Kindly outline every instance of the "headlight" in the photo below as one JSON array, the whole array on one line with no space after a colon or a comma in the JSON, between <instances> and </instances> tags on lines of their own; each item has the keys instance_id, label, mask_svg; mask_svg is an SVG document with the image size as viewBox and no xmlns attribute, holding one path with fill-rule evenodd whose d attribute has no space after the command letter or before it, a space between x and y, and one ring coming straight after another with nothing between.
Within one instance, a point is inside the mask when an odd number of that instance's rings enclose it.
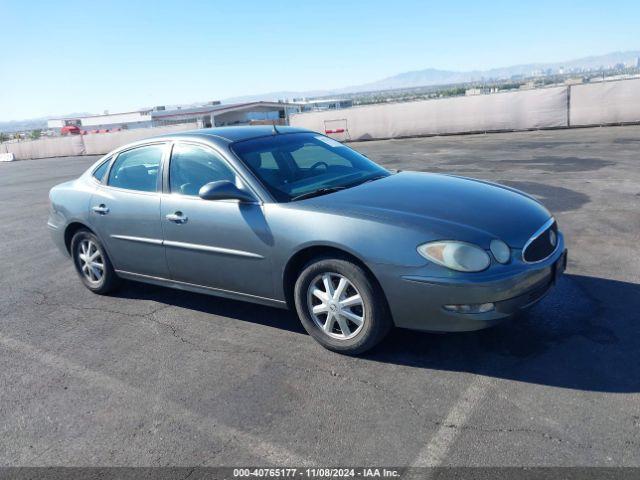
<instances>
[{"instance_id":1,"label":"headlight","mask_svg":"<svg viewBox=\"0 0 640 480\"><path fill-rule=\"evenodd\" d=\"M472 244L456 241L438 241L420 245L417 249L420 255L433 262L451 269L464 272L477 272L486 269L490 264L490 256L481 248Z\"/></svg>"},{"instance_id":2,"label":"headlight","mask_svg":"<svg viewBox=\"0 0 640 480\"><path fill-rule=\"evenodd\" d=\"M504 242L497 239L493 239L490 244L490 249L493 255L498 262L505 264L509 262L511 255L511 251L509 246Z\"/></svg>"}]
</instances>

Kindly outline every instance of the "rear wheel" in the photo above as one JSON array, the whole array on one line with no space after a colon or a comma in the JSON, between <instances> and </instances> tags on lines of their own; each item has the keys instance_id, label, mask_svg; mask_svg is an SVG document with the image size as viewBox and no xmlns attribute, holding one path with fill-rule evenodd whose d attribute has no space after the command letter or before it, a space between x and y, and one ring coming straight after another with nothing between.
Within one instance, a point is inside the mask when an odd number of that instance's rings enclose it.
<instances>
[{"instance_id":1,"label":"rear wheel","mask_svg":"<svg viewBox=\"0 0 640 480\"><path fill-rule=\"evenodd\" d=\"M75 267L77 272L85 286L94 293L101 294L106 294L116 289L120 285L120 280L117 276L107 255L99 239L91 232L85 229L80 229L73 237L71 243L71 251Z\"/></svg>"},{"instance_id":2,"label":"rear wheel","mask_svg":"<svg viewBox=\"0 0 640 480\"><path fill-rule=\"evenodd\" d=\"M384 337L392 325L384 297L380 288L361 267L347 260L336 258L322 258L309 263L303 270L297 279L294 292L296 309L303 325L309 334L323 346L334 351L347 354L358 354L370 349Z\"/></svg>"}]
</instances>

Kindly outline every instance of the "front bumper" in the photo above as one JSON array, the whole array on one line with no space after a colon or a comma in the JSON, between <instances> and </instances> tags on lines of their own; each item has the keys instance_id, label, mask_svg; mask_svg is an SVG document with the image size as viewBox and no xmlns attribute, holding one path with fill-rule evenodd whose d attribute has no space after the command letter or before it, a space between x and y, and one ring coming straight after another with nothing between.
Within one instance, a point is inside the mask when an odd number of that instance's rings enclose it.
<instances>
[{"instance_id":1,"label":"front bumper","mask_svg":"<svg viewBox=\"0 0 640 480\"><path fill-rule=\"evenodd\" d=\"M557 249L550 257L539 263L528 264L515 259L508 266L492 265L486 272L472 273L445 272L448 276L425 275L433 270L402 272L401 267L386 270L377 275L388 301L395 325L399 327L417 330L442 332L471 331L490 327L512 316L534 304L545 296L565 269L567 255L562 237L560 237ZM480 304L492 302L496 308L485 313L460 313L444 310L443 305Z\"/></svg>"}]
</instances>

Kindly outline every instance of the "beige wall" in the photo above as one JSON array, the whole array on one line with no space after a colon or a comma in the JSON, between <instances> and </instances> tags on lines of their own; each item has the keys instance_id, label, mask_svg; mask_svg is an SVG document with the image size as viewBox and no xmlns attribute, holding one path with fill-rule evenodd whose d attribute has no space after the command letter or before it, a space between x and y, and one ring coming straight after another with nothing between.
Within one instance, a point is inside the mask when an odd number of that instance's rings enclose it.
<instances>
[{"instance_id":1,"label":"beige wall","mask_svg":"<svg viewBox=\"0 0 640 480\"><path fill-rule=\"evenodd\" d=\"M440 134L530 129L554 127L562 127L567 125L567 87L556 87L534 90L521 91L466 97L459 97L411 102L386 104L357 107L347 109L305 113L292 115L290 119L291 125L325 133L326 129L344 128L348 131L344 135L337 134L335 138L356 140Z\"/></svg>"},{"instance_id":2,"label":"beige wall","mask_svg":"<svg viewBox=\"0 0 640 480\"><path fill-rule=\"evenodd\" d=\"M31 159L52 157L81 155L85 154L84 145L81 136L69 136L67 137L44 138L37 140L2 144L2 151L14 154L15 159Z\"/></svg>"},{"instance_id":3,"label":"beige wall","mask_svg":"<svg viewBox=\"0 0 640 480\"><path fill-rule=\"evenodd\" d=\"M183 124L171 126L145 129L135 129L109 133L80 135L50 138L43 138L38 140L13 143L4 143L0 145L0 153L13 153L16 160L67 156L104 154L123 145L134 141L169 133L195 129L196 124Z\"/></svg>"},{"instance_id":4,"label":"beige wall","mask_svg":"<svg viewBox=\"0 0 640 480\"><path fill-rule=\"evenodd\" d=\"M640 122L640 79L627 80L576 85L571 87L570 100L570 126L602 125L635 122Z\"/></svg>"},{"instance_id":5,"label":"beige wall","mask_svg":"<svg viewBox=\"0 0 640 480\"><path fill-rule=\"evenodd\" d=\"M516 130L629 123L640 123L640 79L626 80L472 96L389 104L380 104L347 109L295 114L290 117L290 125L324 133L328 130L345 129L344 133L330 134L340 140L357 140L443 134Z\"/></svg>"},{"instance_id":6,"label":"beige wall","mask_svg":"<svg viewBox=\"0 0 640 480\"><path fill-rule=\"evenodd\" d=\"M340 140L356 140L442 134L518 130L575 126L601 125L640 122L640 79L627 80L548 88L473 96L411 102L374 105L291 115L290 125L325 133L329 129L345 129L345 134L331 134ZM89 154L103 154L129 142L168 133L197 128L196 123L155 128L126 130L118 132L42 139L34 141L0 144L0 153L13 153L16 159L26 159Z\"/></svg>"},{"instance_id":7,"label":"beige wall","mask_svg":"<svg viewBox=\"0 0 640 480\"><path fill-rule=\"evenodd\" d=\"M107 153L112 150L128 143L135 141L179 131L192 130L198 128L194 122L190 124L184 124L144 129L136 129L126 130L104 134L91 134L83 136L87 155Z\"/></svg>"}]
</instances>

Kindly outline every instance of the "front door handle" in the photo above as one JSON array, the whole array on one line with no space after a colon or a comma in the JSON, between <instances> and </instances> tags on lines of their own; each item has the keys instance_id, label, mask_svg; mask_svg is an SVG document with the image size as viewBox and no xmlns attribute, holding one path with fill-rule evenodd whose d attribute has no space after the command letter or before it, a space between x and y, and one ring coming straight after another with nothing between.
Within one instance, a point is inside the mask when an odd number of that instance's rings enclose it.
<instances>
[{"instance_id":1,"label":"front door handle","mask_svg":"<svg viewBox=\"0 0 640 480\"><path fill-rule=\"evenodd\" d=\"M182 212L180 211L176 211L175 213L169 214L166 215L166 219L175 223L182 224L186 223L188 219L188 217L184 216Z\"/></svg>"},{"instance_id":2,"label":"front door handle","mask_svg":"<svg viewBox=\"0 0 640 480\"><path fill-rule=\"evenodd\" d=\"M109 208L104 204L99 204L101 205L94 206L92 207L92 211L98 214L105 215L109 213Z\"/></svg>"}]
</instances>

